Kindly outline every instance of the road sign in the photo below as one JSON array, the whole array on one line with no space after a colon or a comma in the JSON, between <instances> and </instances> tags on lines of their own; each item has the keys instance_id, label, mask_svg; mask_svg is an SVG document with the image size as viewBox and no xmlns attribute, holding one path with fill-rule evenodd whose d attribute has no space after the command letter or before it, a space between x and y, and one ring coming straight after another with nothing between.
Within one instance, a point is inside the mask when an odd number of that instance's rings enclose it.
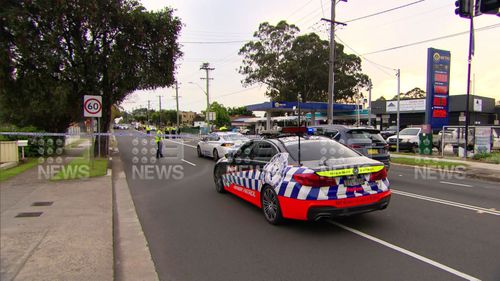
<instances>
[{"instance_id":1,"label":"road sign","mask_svg":"<svg viewBox=\"0 0 500 281\"><path fill-rule=\"evenodd\" d=\"M83 105L84 117L102 117L102 97L97 95L85 95Z\"/></svg>"},{"instance_id":2,"label":"road sign","mask_svg":"<svg viewBox=\"0 0 500 281\"><path fill-rule=\"evenodd\" d=\"M216 112L208 112L208 117L209 121L215 121L216 119Z\"/></svg>"}]
</instances>

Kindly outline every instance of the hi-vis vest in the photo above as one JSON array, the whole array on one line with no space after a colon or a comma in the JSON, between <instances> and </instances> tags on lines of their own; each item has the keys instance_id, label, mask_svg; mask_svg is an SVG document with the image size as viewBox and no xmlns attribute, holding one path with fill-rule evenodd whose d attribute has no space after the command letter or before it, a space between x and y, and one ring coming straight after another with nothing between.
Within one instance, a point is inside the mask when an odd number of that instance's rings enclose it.
<instances>
[{"instance_id":1,"label":"hi-vis vest","mask_svg":"<svg viewBox=\"0 0 500 281\"><path fill-rule=\"evenodd\" d=\"M155 137L155 143L159 143L161 140L161 135L163 134L161 130L158 130Z\"/></svg>"}]
</instances>

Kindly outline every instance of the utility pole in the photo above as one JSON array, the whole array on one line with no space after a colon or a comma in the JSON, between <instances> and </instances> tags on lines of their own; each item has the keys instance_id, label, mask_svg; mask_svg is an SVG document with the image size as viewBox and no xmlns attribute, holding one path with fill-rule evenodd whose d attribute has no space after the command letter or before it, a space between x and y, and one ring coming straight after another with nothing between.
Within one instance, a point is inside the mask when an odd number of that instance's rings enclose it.
<instances>
[{"instance_id":1,"label":"utility pole","mask_svg":"<svg viewBox=\"0 0 500 281\"><path fill-rule=\"evenodd\" d=\"M209 81L214 79L209 77L211 76L209 75L210 71L214 70L216 68L211 68L208 62L207 63L203 63L201 67L200 66L200 70L205 70L206 76L205 78L201 78L199 79L206 80L206 93L207 101L206 116L206 120L208 127L209 132L210 130L209 109L210 105L209 94Z\"/></svg>"},{"instance_id":2,"label":"utility pole","mask_svg":"<svg viewBox=\"0 0 500 281\"><path fill-rule=\"evenodd\" d=\"M335 51L335 24L347 25L345 23L337 22L335 20L335 12L336 0L331 0L331 19L326 19L322 18L321 20L330 22L330 43L329 70L328 99L327 116L328 124L333 124L333 115L334 93L334 79ZM345 2L348 0L341 0Z\"/></svg>"},{"instance_id":3,"label":"utility pole","mask_svg":"<svg viewBox=\"0 0 500 281\"><path fill-rule=\"evenodd\" d=\"M161 95L158 96L159 102L159 122L158 127L161 127Z\"/></svg>"},{"instance_id":4,"label":"utility pole","mask_svg":"<svg viewBox=\"0 0 500 281\"><path fill-rule=\"evenodd\" d=\"M147 122L149 125L149 116L150 104L150 100L148 100L148 105L146 115L147 113Z\"/></svg>"},{"instance_id":5,"label":"utility pole","mask_svg":"<svg viewBox=\"0 0 500 281\"><path fill-rule=\"evenodd\" d=\"M369 113L368 120L368 125L370 128L371 124L371 111L372 113L371 106L371 98L372 84L370 80L368 87L368 115Z\"/></svg>"},{"instance_id":6,"label":"utility pole","mask_svg":"<svg viewBox=\"0 0 500 281\"><path fill-rule=\"evenodd\" d=\"M399 140L400 122L400 69L397 69L397 75L396 73L397 79L397 131L396 148L396 152L399 153Z\"/></svg>"},{"instance_id":7,"label":"utility pole","mask_svg":"<svg viewBox=\"0 0 500 281\"><path fill-rule=\"evenodd\" d=\"M177 120L176 119L177 127L177 134L179 134L180 127L179 110L179 102L178 87L178 83L177 80L175 85L176 93L176 97L175 95L176 100L176 104Z\"/></svg>"}]
</instances>

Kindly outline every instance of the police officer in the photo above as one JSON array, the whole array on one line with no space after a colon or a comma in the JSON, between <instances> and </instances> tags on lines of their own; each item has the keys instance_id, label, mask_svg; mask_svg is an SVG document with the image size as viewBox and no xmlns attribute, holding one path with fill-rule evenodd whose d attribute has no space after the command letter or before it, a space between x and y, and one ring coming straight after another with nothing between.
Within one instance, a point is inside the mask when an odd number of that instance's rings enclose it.
<instances>
[{"instance_id":1,"label":"police officer","mask_svg":"<svg viewBox=\"0 0 500 281\"><path fill-rule=\"evenodd\" d=\"M162 135L163 133L159 128L156 132L155 141L157 145L157 149L156 158L160 158L163 157L162 150Z\"/></svg>"}]
</instances>

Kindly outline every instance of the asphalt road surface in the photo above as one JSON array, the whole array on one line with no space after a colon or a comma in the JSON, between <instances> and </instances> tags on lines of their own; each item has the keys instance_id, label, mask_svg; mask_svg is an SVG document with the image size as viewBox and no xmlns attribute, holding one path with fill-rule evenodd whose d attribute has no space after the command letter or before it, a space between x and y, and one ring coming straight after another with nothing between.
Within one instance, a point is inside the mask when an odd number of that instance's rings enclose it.
<instances>
[{"instance_id":1,"label":"asphalt road surface","mask_svg":"<svg viewBox=\"0 0 500 281\"><path fill-rule=\"evenodd\" d=\"M131 192L160 280L380 280L461 280L465 279L500 280L500 184L462 178L456 174L434 172L428 175L409 167L393 166L389 173L393 195L388 209L350 218L318 222L289 221L285 225L273 226L266 222L260 209L230 194L220 194L215 191L212 176L214 163L210 158L197 158L194 140L178 144L169 142L165 157L156 163L152 158L156 150L150 137L118 137L119 149Z\"/></svg>"}]
</instances>

